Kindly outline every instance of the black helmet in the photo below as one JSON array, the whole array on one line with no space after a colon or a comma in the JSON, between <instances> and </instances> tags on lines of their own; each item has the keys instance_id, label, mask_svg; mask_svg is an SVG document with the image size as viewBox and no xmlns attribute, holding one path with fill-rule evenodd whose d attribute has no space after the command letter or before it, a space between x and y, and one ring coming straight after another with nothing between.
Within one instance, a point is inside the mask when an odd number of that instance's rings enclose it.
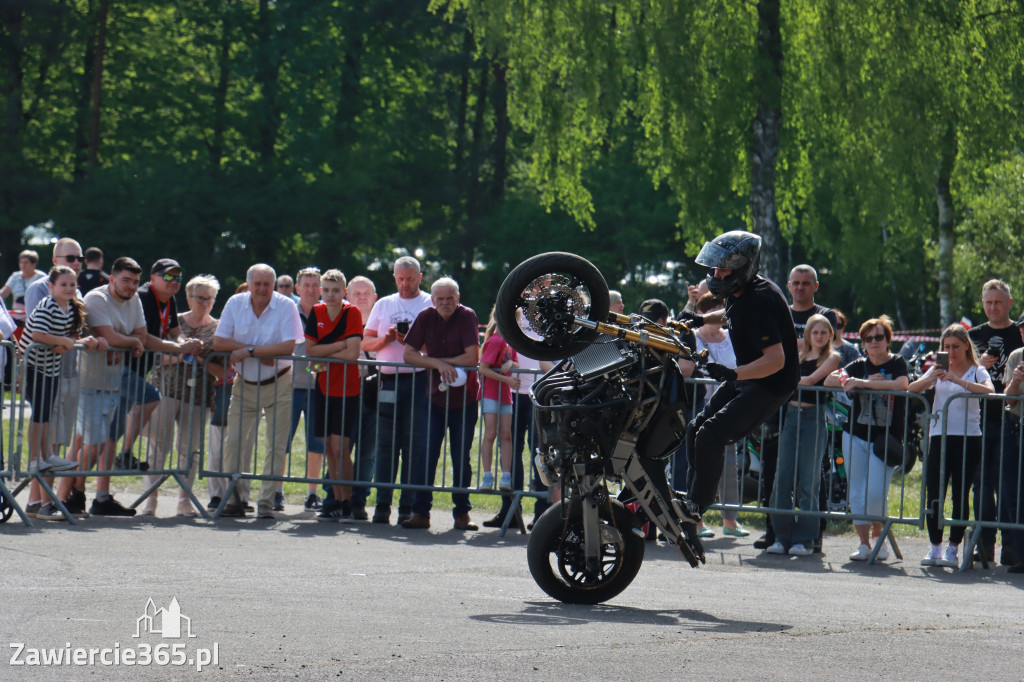
<instances>
[{"instance_id":1,"label":"black helmet","mask_svg":"<svg viewBox=\"0 0 1024 682\"><path fill-rule=\"evenodd\" d=\"M734 271L725 279L716 279L713 272L708 274L707 283L710 292L721 299L742 289L753 280L759 270L759 257L761 245L761 236L745 231L735 230L723 234L706 243L694 261L709 268L728 269Z\"/></svg>"}]
</instances>

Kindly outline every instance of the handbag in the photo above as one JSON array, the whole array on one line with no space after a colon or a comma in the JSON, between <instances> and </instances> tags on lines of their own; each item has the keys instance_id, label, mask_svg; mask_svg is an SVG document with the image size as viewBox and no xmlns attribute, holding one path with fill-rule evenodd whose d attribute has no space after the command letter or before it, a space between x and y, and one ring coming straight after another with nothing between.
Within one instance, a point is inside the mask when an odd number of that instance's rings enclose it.
<instances>
[{"instance_id":1,"label":"handbag","mask_svg":"<svg viewBox=\"0 0 1024 682\"><path fill-rule=\"evenodd\" d=\"M913 469L917 459L916 451L912 448L906 448L892 433L882 433L875 437L872 444L873 454L884 462L887 466L899 468L906 474Z\"/></svg>"}]
</instances>

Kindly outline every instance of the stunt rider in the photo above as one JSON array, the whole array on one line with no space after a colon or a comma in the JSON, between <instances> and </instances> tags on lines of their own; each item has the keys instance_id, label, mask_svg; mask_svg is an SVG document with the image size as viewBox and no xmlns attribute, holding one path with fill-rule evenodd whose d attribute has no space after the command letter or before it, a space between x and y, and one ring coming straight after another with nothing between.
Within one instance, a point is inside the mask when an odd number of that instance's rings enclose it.
<instances>
[{"instance_id":1,"label":"stunt rider","mask_svg":"<svg viewBox=\"0 0 1024 682\"><path fill-rule=\"evenodd\" d=\"M689 467L688 496L676 499L677 509L685 522L699 524L703 513L714 502L723 470L725 448L746 436L776 414L796 389L799 379L797 340L789 305L780 288L772 281L758 274L761 238L753 233L738 230L728 232L706 243L694 262L712 269L707 278L708 291L725 300L725 309L703 315L686 315L692 327L727 321L738 365L734 370L717 363L708 363L706 371L713 379L724 383L710 398L704 408L689 425L687 432Z\"/></svg>"}]
</instances>

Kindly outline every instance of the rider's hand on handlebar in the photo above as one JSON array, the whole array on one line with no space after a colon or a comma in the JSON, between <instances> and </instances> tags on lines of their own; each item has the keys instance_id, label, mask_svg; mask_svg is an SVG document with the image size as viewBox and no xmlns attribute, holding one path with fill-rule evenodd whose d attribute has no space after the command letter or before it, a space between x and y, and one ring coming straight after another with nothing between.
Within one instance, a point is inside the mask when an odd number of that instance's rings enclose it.
<instances>
[{"instance_id":1,"label":"rider's hand on handlebar","mask_svg":"<svg viewBox=\"0 0 1024 682\"><path fill-rule=\"evenodd\" d=\"M683 310L679 313L678 317L680 321L684 322L692 329L696 329L704 325L704 319L703 315Z\"/></svg>"},{"instance_id":2,"label":"rider's hand on handlebar","mask_svg":"<svg viewBox=\"0 0 1024 682\"><path fill-rule=\"evenodd\" d=\"M727 381L732 381L737 379L737 374L735 370L719 363L712 362L705 365L705 370L710 377L716 381L722 382Z\"/></svg>"}]
</instances>

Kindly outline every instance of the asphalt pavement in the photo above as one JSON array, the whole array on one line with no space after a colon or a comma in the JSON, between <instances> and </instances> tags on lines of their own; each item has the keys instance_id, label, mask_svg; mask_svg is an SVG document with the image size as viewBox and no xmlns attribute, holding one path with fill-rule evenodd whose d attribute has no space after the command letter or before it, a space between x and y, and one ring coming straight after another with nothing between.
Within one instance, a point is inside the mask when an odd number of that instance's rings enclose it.
<instances>
[{"instance_id":1,"label":"asphalt pavement","mask_svg":"<svg viewBox=\"0 0 1024 682\"><path fill-rule=\"evenodd\" d=\"M75 526L43 521L33 531L13 519L0 527L0 636L10 647L0 670L3 680L242 679L462 680L721 679L949 679L1020 680L1024 675L1024 575L1010 575L1003 566L962 572L918 565L928 546L923 538L899 541L905 557L870 566L846 558L856 543L851 536L825 538L825 554L806 557L771 556L753 549L751 538L708 540L708 565L692 570L666 545L650 545L636 582L608 604L572 607L549 599L534 583L526 566L526 537L512 531L503 539L493 530L455 532L449 512L436 510L428 532L364 523L349 525L319 523L295 505L275 521L223 519L217 523L172 518L88 519ZM171 498L163 497L161 514L173 509Z\"/></svg>"}]
</instances>

